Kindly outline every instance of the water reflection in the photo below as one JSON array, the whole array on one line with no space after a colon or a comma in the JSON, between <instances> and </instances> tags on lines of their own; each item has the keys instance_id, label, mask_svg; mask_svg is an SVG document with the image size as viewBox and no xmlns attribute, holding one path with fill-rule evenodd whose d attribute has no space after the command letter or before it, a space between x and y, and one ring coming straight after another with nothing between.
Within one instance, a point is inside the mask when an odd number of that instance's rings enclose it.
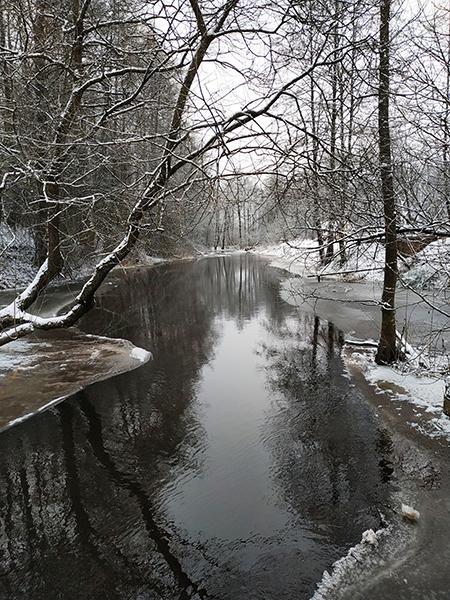
<instances>
[{"instance_id":1,"label":"water reflection","mask_svg":"<svg viewBox=\"0 0 450 600\"><path fill-rule=\"evenodd\" d=\"M0 596L6 599L100 598L181 599L216 598L222 600L308 598L323 570L359 538L363 529L378 525L378 512L388 501L390 475L390 441L387 432L378 430L375 418L342 373L339 332L311 315L298 313L278 299L278 279L261 261L247 255L160 266L155 269L132 269L115 276L82 326L91 333L124 337L154 352L154 361L133 372L96 385L0 436L1 569Z\"/></svg>"}]
</instances>

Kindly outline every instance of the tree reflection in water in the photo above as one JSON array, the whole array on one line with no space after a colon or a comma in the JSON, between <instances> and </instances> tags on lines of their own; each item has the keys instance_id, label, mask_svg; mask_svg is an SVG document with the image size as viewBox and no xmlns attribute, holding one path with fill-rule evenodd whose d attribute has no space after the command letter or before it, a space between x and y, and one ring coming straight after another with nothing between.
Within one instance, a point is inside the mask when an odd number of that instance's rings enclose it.
<instances>
[{"instance_id":1,"label":"tree reflection in water","mask_svg":"<svg viewBox=\"0 0 450 600\"><path fill-rule=\"evenodd\" d=\"M153 269L131 269L115 275L100 297L97 308L85 318L82 327L91 333L124 337L154 352L154 360L135 371L95 385L57 406L0 435L1 570L0 595L4 599L177 598L250 599L308 597L324 569L358 539L364 528L377 525L377 509L386 505L390 488L389 435L378 428L374 416L344 377L339 352L339 333L316 317L296 312L278 298L278 276L260 260L245 255L158 266ZM242 398L228 398L238 412L226 412L226 425L215 424L231 384L245 389ZM253 510L255 487L264 490L253 511L261 515L263 526L246 535L245 511ZM239 375L226 367L240 362L241 356L248 371L244 380L232 381ZM232 470L221 483L220 461L236 465L240 478ZM202 515L204 527L184 515L195 509ZM240 340L228 356L223 348L227 339ZM245 430L245 414L258 420ZM222 522L208 531L208 523ZM214 454L214 444L224 452ZM247 401L252 411L244 412Z\"/></svg>"}]
</instances>

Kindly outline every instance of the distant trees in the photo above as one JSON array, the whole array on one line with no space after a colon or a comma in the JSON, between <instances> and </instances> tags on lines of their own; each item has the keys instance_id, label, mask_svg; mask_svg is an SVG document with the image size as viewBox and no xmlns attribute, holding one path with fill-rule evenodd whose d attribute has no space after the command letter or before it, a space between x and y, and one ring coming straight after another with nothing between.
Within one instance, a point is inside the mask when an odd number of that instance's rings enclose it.
<instances>
[{"instance_id":1,"label":"distant trees","mask_svg":"<svg viewBox=\"0 0 450 600\"><path fill-rule=\"evenodd\" d=\"M1 55L9 75L10 105L5 101L4 120L12 119L11 127L4 126L6 142L2 159L4 204L17 206L17 215L32 214L35 225L46 227L37 231L39 245L45 246L45 256L33 281L0 314L0 344L40 328L48 329L72 325L93 304L95 292L115 265L123 261L144 235L157 234L163 227L168 206L196 202L189 195L210 179L211 164L266 137L266 131L253 125L260 117L271 116L282 98L320 67L336 62L336 50L319 49L312 63L294 74L288 70L262 98L225 114L217 99L203 96L202 88L206 59L221 67L231 45L255 43L255 58L263 48L270 49L273 36L283 37L283 28L290 19L291 4L272 6L274 22L268 25L267 7L240 6L237 0L199 4L196 0L185 1L176 6L136 1L132 3L69 0L62 4L47 0L35 0L25 6L17 0L2 5L4 23L8 23L7 44ZM54 318L37 317L29 311L37 297L64 267L69 243L76 249L82 238L104 252L68 312ZM238 219L242 206L240 200L236 205Z\"/></svg>"}]
</instances>

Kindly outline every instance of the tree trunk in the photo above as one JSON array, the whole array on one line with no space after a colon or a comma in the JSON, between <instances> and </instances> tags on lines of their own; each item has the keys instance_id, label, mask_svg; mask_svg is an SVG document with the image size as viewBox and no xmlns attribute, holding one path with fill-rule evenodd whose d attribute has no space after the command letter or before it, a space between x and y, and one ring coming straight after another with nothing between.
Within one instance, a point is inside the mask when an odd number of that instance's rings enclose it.
<instances>
[{"instance_id":1,"label":"tree trunk","mask_svg":"<svg viewBox=\"0 0 450 600\"><path fill-rule=\"evenodd\" d=\"M450 15L449 13L448 30L447 53L447 67L446 82L445 97L446 101L444 115L444 133L443 158L444 195L447 215L447 216L450 221L450 184L449 179L450 175L449 160L449 153L450 139L449 131L450 109Z\"/></svg>"},{"instance_id":2,"label":"tree trunk","mask_svg":"<svg viewBox=\"0 0 450 600\"><path fill-rule=\"evenodd\" d=\"M48 277L49 281L61 272L63 265L63 257L61 251L61 239L60 230L61 224L60 213L61 209L58 203L59 195L59 187L56 182L52 182L47 185L47 192L49 199L54 201L48 211L47 234Z\"/></svg>"},{"instance_id":3,"label":"tree trunk","mask_svg":"<svg viewBox=\"0 0 450 600\"><path fill-rule=\"evenodd\" d=\"M390 41L389 29L391 0L381 0L380 19L379 97L379 146L381 187L384 211L385 243L385 256L384 277L382 299L382 320L379 344L375 360L379 364L389 364L398 359L398 353L396 335L395 302L395 295L398 272L397 267L397 234L396 213L391 152L389 113L390 85L389 77L390 65L389 59Z\"/></svg>"},{"instance_id":4,"label":"tree trunk","mask_svg":"<svg viewBox=\"0 0 450 600\"><path fill-rule=\"evenodd\" d=\"M334 232L331 228L331 221L329 225L330 228L327 235L326 250L326 252L324 262L326 264L328 264L333 260L334 256L334 249L335 237Z\"/></svg>"},{"instance_id":5,"label":"tree trunk","mask_svg":"<svg viewBox=\"0 0 450 600\"><path fill-rule=\"evenodd\" d=\"M243 246L242 239L242 218L241 214L240 201L238 201L237 204L238 224L239 249L240 247L240 250Z\"/></svg>"},{"instance_id":6,"label":"tree trunk","mask_svg":"<svg viewBox=\"0 0 450 600\"><path fill-rule=\"evenodd\" d=\"M328 230L325 260L326 265L334 259L334 243L336 239L334 228L335 228L335 217L337 212L335 182L336 178L336 154L338 107L338 63L336 62L332 67L331 91L332 89L330 124L330 172L331 180L328 185L329 189L328 224ZM339 45L338 27L339 17L339 1L335 0L334 7L333 46L335 58L337 56Z\"/></svg>"}]
</instances>

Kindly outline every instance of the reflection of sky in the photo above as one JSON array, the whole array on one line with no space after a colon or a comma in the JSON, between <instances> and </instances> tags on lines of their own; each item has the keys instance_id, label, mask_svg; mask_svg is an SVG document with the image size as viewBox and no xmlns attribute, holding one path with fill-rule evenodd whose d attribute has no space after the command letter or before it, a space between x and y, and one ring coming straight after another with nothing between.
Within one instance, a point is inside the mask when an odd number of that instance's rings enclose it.
<instances>
[{"instance_id":1,"label":"reflection of sky","mask_svg":"<svg viewBox=\"0 0 450 600\"><path fill-rule=\"evenodd\" d=\"M262 360L254 351L262 332L261 320L255 319L240 331L233 320L226 321L213 363L204 368L196 402L196 409L203 426L205 437L201 451L204 455L201 473L193 471L188 479L185 474L181 480L176 479L161 493L167 500L164 506L169 518L189 529L192 536L202 532L205 537L217 537L225 539L247 538L255 533L270 535L285 526L289 518L288 512L275 505L271 479L271 456L262 443L261 429L265 414L271 403L271 396L259 367Z\"/></svg>"}]
</instances>

